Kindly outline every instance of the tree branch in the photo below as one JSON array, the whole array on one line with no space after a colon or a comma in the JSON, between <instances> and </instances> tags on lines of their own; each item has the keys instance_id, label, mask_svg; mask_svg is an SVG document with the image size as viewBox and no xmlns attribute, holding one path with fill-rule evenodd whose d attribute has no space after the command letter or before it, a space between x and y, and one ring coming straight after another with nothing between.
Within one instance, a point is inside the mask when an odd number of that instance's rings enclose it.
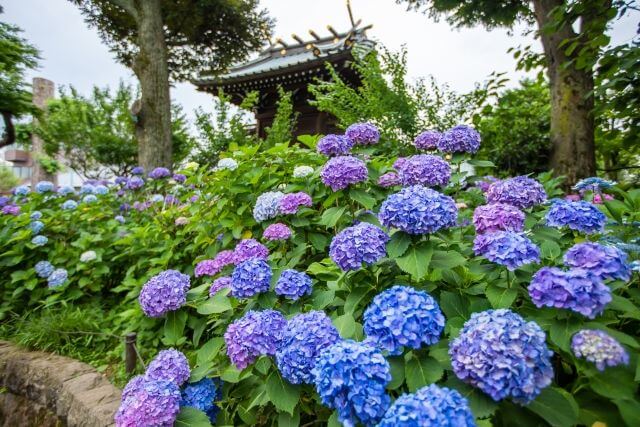
<instances>
[{"instance_id":1,"label":"tree branch","mask_svg":"<svg viewBox=\"0 0 640 427\"><path fill-rule=\"evenodd\" d=\"M116 6L120 7L122 9L127 13L133 17L137 21L139 17L138 11L135 6L134 0L109 0L109 2ZM145 1L147 0L142 0Z\"/></svg>"},{"instance_id":2,"label":"tree branch","mask_svg":"<svg viewBox=\"0 0 640 427\"><path fill-rule=\"evenodd\" d=\"M5 127L4 133L0 142L0 148L13 144L15 141L15 128L12 121L12 116L10 112L6 111L2 111L1 113L4 121Z\"/></svg>"},{"instance_id":3,"label":"tree branch","mask_svg":"<svg viewBox=\"0 0 640 427\"><path fill-rule=\"evenodd\" d=\"M609 172L613 172L622 170L635 169L640 169L640 166L626 166L624 167L615 168L609 169L601 169L599 168L596 170L600 171Z\"/></svg>"}]
</instances>

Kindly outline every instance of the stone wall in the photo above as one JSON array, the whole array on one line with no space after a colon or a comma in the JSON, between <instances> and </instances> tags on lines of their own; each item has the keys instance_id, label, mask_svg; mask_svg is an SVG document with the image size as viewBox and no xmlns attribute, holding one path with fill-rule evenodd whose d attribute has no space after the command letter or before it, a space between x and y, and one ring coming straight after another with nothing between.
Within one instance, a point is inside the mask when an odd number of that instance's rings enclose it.
<instances>
[{"instance_id":1,"label":"stone wall","mask_svg":"<svg viewBox=\"0 0 640 427\"><path fill-rule=\"evenodd\" d=\"M113 417L119 405L121 392L91 366L66 357L40 352L27 351L7 342L0 341L0 427L34 427L38 426L53 427L63 426L76 427L104 427L113 425Z\"/></svg>"}]
</instances>

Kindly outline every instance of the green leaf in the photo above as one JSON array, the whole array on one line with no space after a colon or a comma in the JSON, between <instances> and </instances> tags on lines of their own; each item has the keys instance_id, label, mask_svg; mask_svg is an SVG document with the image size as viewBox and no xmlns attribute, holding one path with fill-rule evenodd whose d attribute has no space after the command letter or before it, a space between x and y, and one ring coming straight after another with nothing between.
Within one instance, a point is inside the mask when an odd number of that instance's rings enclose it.
<instances>
[{"instance_id":1,"label":"green leaf","mask_svg":"<svg viewBox=\"0 0 640 427\"><path fill-rule=\"evenodd\" d=\"M342 423L339 422L338 414L335 410L330 417L327 422L327 427L342 427Z\"/></svg>"},{"instance_id":2,"label":"green leaf","mask_svg":"<svg viewBox=\"0 0 640 427\"><path fill-rule=\"evenodd\" d=\"M470 306L467 298L462 297L461 295L446 291L442 291L440 297L440 306L446 317L450 319L457 317L465 319L469 317L466 307Z\"/></svg>"},{"instance_id":3,"label":"green leaf","mask_svg":"<svg viewBox=\"0 0 640 427\"><path fill-rule=\"evenodd\" d=\"M223 292L219 292L202 304L198 306L197 311L198 313L203 315L216 314L222 313L227 311L232 310L231 302L228 296Z\"/></svg>"},{"instance_id":4,"label":"green leaf","mask_svg":"<svg viewBox=\"0 0 640 427\"><path fill-rule=\"evenodd\" d=\"M296 410L293 415L288 414L284 412L278 413L278 427L298 427L300 423L300 414L298 410Z\"/></svg>"},{"instance_id":5,"label":"green leaf","mask_svg":"<svg viewBox=\"0 0 640 427\"><path fill-rule=\"evenodd\" d=\"M516 289L512 288L499 287L495 283L491 282L487 287L485 292L487 297L493 308L497 309L502 308L508 308L512 305L516 298L518 293Z\"/></svg>"},{"instance_id":6,"label":"green leaf","mask_svg":"<svg viewBox=\"0 0 640 427\"><path fill-rule=\"evenodd\" d=\"M388 383L387 388L391 390L395 390L402 385L405 379L405 369L404 358L400 356L401 357L391 357L387 358L390 366L390 372L393 379Z\"/></svg>"},{"instance_id":7,"label":"green leaf","mask_svg":"<svg viewBox=\"0 0 640 427\"><path fill-rule=\"evenodd\" d=\"M357 288L349 293L345 301L344 308L345 313L354 313L359 306L362 301L367 295L371 290L370 288L362 287Z\"/></svg>"},{"instance_id":8,"label":"green leaf","mask_svg":"<svg viewBox=\"0 0 640 427\"><path fill-rule=\"evenodd\" d=\"M387 244L387 252L389 258L398 258L404 254L411 243L411 239L409 235L401 231L398 231L391 236L391 238Z\"/></svg>"},{"instance_id":9,"label":"green leaf","mask_svg":"<svg viewBox=\"0 0 640 427\"><path fill-rule=\"evenodd\" d=\"M424 242L419 245L410 248L403 256L396 259L396 262L400 269L410 274L414 279L419 280L423 278L427 274L431 258L433 254L433 248L428 242Z\"/></svg>"},{"instance_id":10,"label":"green leaf","mask_svg":"<svg viewBox=\"0 0 640 427\"><path fill-rule=\"evenodd\" d=\"M210 427L211 425L210 421L205 413L195 408L186 406L180 408L180 411L175 421L174 426L179 427Z\"/></svg>"},{"instance_id":11,"label":"green leaf","mask_svg":"<svg viewBox=\"0 0 640 427\"><path fill-rule=\"evenodd\" d=\"M472 159L467 161L468 164L479 167L490 168L494 168L495 164L493 162L486 160Z\"/></svg>"},{"instance_id":12,"label":"green leaf","mask_svg":"<svg viewBox=\"0 0 640 427\"><path fill-rule=\"evenodd\" d=\"M353 337L356 331L356 323L353 315L349 313L346 313L340 316L339 316L333 320L333 322L341 336L341 337L346 339Z\"/></svg>"},{"instance_id":13,"label":"green leaf","mask_svg":"<svg viewBox=\"0 0 640 427\"><path fill-rule=\"evenodd\" d=\"M184 331L187 319L187 313L183 311L172 311L167 314L164 327L164 337L163 342L165 345L172 346L178 345L179 340L184 337Z\"/></svg>"},{"instance_id":14,"label":"green leaf","mask_svg":"<svg viewBox=\"0 0 640 427\"><path fill-rule=\"evenodd\" d=\"M624 399L622 400L614 400L614 402L618 408L623 419L628 426L640 426L640 402L634 399Z\"/></svg>"},{"instance_id":15,"label":"green leaf","mask_svg":"<svg viewBox=\"0 0 640 427\"><path fill-rule=\"evenodd\" d=\"M472 412L476 418L484 418L493 414L499 405L487 395L478 389L470 386L464 383L454 376L450 376L444 384L447 387L455 389L469 401L469 405Z\"/></svg>"},{"instance_id":16,"label":"green leaf","mask_svg":"<svg viewBox=\"0 0 640 427\"><path fill-rule=\"evenodd\" d=\"M359 189L351 189L349 192L349 196L354 200L367 209L371 209L375 206L376 202L375 198L363 190Z\"/></svg>"},{"instance_id":17,"label":"green leaf","mask_svg":"<svg viewBox=\"0 0 640 427\"><path fill-rule=\"evenodd\" d=\"M543 258L552 260L556 258L561 255L561 249L559 245L554 241L546 240L541 243L540 247Z\"/></svg>"},{"instance_id":18,"label":"green leaf","mask_svg":"<svg viewBox=\"0 0 640 427\"><path fill-rule=\"evenodd\" d=\"M224 343L224 339L221 337L214 337L206 343L196 352L197 356L198 365L208 361L212 361L221 349Z\"/></svg>"},{"instance_id":19,"label":"green leaf","mask_svg":"<svg viewBox=\"0 0 640 427\"><path fill-rule=\"evenodd\" d=\"M314 248L319 251L323 251L326 247L328 242L328 238L324 234L318 233L309 233L308 236L309 240Z\"/></svg>"},{"instance_id":20,"label":"green leaf","mask_svg":"<svg viewBox=\"0 0 640 427\"><path fill-rule=\"evenodd\" d=\"M526 407L541 417L553 427L570 427L575 425L578 421L579 407L577 403L571 395L563 389L554 387L546 387L534 401Z\"/></svg>"},{"instance_id":21,"label":"green leaf","mask_svg":"<svg viewBox=\"0 0 640 427\"><path fill-rule=\"evenodd\" d=\"M419 358L415 355L406 363L405 370L405 375L406 381L409 391L413 392L424 386L438 381L443 375L444 371L440 364L434 359L428 356L422 356Z\"/></svg>"},{"instance_id":22,"label":"green leaf","mask_svg":"<svg viewBox=\"0 0 640 427\"><path fill-rule=\"evenodd\" d=\"M267 378L266 386L267 394L270 400L279 411L283 411L292 415L300 397L300 388L292 385L285 381L276 370Z\"/></svg>"},{"instance_id":23,"label":"green leaf","mask_svg":"<svg viewBox=\"0 0 640 427\"><path fill-rule=\"evenodd\" d=\"M618 223L622 223L622 217L625 211L629 210L624 203L618 200L609 200L611 201L604 200L603 202L607 209L611 215Z\"/></svg>"},{"instance_id":24,"label":"green leaf","mask_svg":"<svg viewBox=\"0 0 640 427\"><path fill-rule=\"evenodd\" d=\"M432 256L431 263L432 268L435 268L445 270L452 269L458 266L466 264L467 260L463 255L456 251L434 251Z\"/></svg>"},{"instance_id":25,"label":"green leaf","mask_svg":"<svg viewBox=\"0 0 640 427\"><path fill-rule=\"evenodd\" d=\"M334 207L330 208L323 212L320 222L321 225L324 225L329 228L335 227L338 222L348 207L343 206L341 207Z\"/></svg>"},{"instance_id":26,"label":"green leaf","mask_svg":"<svg viewBox=\"0 0 640 427\"><path fill-rule=\"evenodd\" d=\"M568 352L570 348L570 342L573 335L580 329L581 325L576 319L572 318L558 320L553 318L550 328L549 335L551 340L563 350Z\"/></svg>"}]
</instances>

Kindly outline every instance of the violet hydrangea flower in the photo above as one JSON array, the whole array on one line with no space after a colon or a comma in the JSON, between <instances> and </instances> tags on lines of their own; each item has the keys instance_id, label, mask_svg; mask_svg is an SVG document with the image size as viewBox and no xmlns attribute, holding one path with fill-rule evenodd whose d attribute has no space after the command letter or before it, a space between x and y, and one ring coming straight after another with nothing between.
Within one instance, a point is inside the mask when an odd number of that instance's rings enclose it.
<instances>
[{"instance_id":1,"label":"violet hydrangea flower","mask_svg":"<svg viewBox=\"0 0 640 427\"><path fill-rule=\"evenodd\" d=\"M373 224L363 222L343 230L334 237L331 242L329 254L331 258L343 271L356 270L362 268L362 264L371 265L386 256L386 244L389 238L383 230Z\"/></svg>"},{"instance_id":2,"label":"violet hydrangea flower","mask_svg":"<svg viewBox=\"0 0 640 427\"><path fill-rule=\"evenodd\" d=\"M396 172L390 172L380 176L378 179L378 185L385 188L400 185L400 178Z\"/></svg>"},{"instance_id":3,"label":"violet hydrangea flower","mask_svg":"<svg viewBox=\"0 0 640 427\"><path fill-rule=\"evenodd\" d=\"M524 176L519 176L492 183L486 193L487 203L494 203L500 202L510 204L521 209L529 208L542 203L547 200L547 196L543 186L537 180Z\"/></svg>"},{"instance_id":4,"label":"violet hydrangea flower","mask_svg":"<svg viewBox=\"0 0 640 427\"><path fill-rule=\"evenodd\" d=\"M571 202L564 200L555 200L548 212L545 218L548 226L560 228L565 227L587 234L592 234L604 231L606 220L606 216L594 205L585 201Z\"/></svg>"},{"instance_id":5,"label":"violet hydrangea flower","mask_svg":"<svg viewBox=\"0 0 640 427\"><path fill-rule=\"evenodd\" d=\"M161 167L156 167L156 168L152 170L149 174L150 178L155 180L165 178L170 176L171 172L167 168Z\"/></svg>"},{"instance_id":6,"label":"violet hydrangea flower","mask_svg":"<svg viewBox=\"0 0 640 427\"><path fill-rule=\"evenodd\" d=\"M242 317L229 325L224 335L227 348L227 354L231 361L238 369L242 370L252 363L261 355L273 355L275 354L287 324L286 320L282 314L274 310L266 310L262 311L249 311Z\"/></svg>"},{"instance_id":7,"label":"violet hydrangea flower","mask_svg":"<svg viewBox=\"0 0 640 427\"><path fill-rule=\"evenodd\" d=\"M274 192L266 192L260 195L257 199L253 211L253 217L258 222L262 222L275 217L280 213L280 200L284 197L284 193L277 191Z\"/></svg>"},{"instance_id":8,"label":"violet hydrangea flower","mask_svg":"<svg viewBox=\"0 0 640 427\"><path fill-rule=\"evenodd\" d=\"M338 331L329 318L323 311L312 311L297 314L289 321L283 334L281 342L276 354L276 360L278 369L283 377L293 384L309 383L313 381L312 370L321 351L340 340Z\"/></svg>"},{"instance_id":9,"label":"violet hydrangea flower","mask_svg":"<svg viewBox=\"0 0 640 427\"><path fill-rule=\"evenodd\" d=\"M306 273L297 271L292 269L287 269L282 272L275 285L275 293L293 301L297 300L305 295L310 295L312 291L312 280Z\"/></svg>"},{"instance_id":10,"label":"violet hydrangea flower","mask_svg":"<svg viewBox=\"0 0 640 427\"><path fill-rule=\"evenodd\" d=\"M520 316L507 308L474 313L464 325L458 337L451 341L449 350L453 371L458 378L488 394L495 402L510 397L518 404L528 404L546 387L551 383L553 376L551 360L552 353L548 348L545 341L546 337L544 331L534 322L527 322Z\"/></svg>"},{"instance_id":11,"label":"violet hydrangea flower","mask_svg":"<svg viewBox=\"0 0 640 427\"><path fill-rule=\"evenodd\" d=\"M622 365L629 365L629 355L622 345L616 340L605 332L600 330L591 330L587 329L578 331L572 338L571 345L571 349L575 356L583 358L590 362L594 363L599 371L604 371L606 367Z\"/></svg>"},{"instance_id":12,"label":"violet hydrangea flower","mask_svg":"<svg viewBox=\"0 0 640 427\"><path fill-rule=\"evenodd\" d=\"M442 136L440 132L433 130L428 130L419 134L414 140L413 144L417 149L422 150L431 150L436 149L439 141Z\"/></svg>"},{"instance_id":13,"label":"violet hydrangea flower","mask_svg":"<svg viewBox=\"0 0 640 427\"><path fill-rule=\"evenodd\" d=\"M241 240L236 246L234 250L234 262L237 264L251 258L266 259L268 258L269 254L268 248L254 239L250 238Z\"/></svg>"},{"instance_id":14,"label":"violet hydrangea flower","mask_svg":"<svg viewBox=\"0 0 640 427\"><path fill-rule=\"evenodd\" d=\"M9 204L2 207L2 213L5 215L11 215L16 216L20 214L20 210L21 210L20 206L13 204Z\"/></svg>"},{"instance_id":15,"label":"violet hydrangea flower","mask_svg":"<svg viewBox=\"0 0 640 427\"><path fill-rule=\"evenodd\" d=\"M421 154L407 157L399 169L399 175L401 183L406 186L414 185L435 186L446 186L451 178L451 169L449 164L444 160L438 156L427 154Z\"/></svg>"},{"instance_id":16,"label":"violet hydrangea flower","mask_svg":"<svg viewBox=\"0 0 640 427\"><path fill-rule=\"evenodd\" d=\"M499 182L500 180L492 176L488 175L474 182L475 187L479 188L483 193L486 193L491 185L496 182Z\"/></svg>"},{"instance_id":17,"label":"violet hydrangea flower","mask_svg":"<svg viewBox=\"0 0 640 427\"><path fill-rule=\"evenodd\" d=\"M437 147L441 152L450 153L462 152L463 153L473 153L477 152L480 146L480 134L472 127L465 125L458 125L444 132L441 137L437 142Z\"/></svg>"},{"instance_id":18,"label":"violet hydrangea flower","mask_svg":"<svg viewBox=\"0 0 640 427\"><path fill-rule=\"evenodd\" d=\"M188 361L185 355L180 351L173 349L161 350L149 364L146 370L145 377L147 380L166 381L172 382L179 387L183 385L190 377L190 369Z\"/></svg>"},{"instance_id":19,"label":"violet hydrangea flower","mask_svg":"<svg viewBox=\"0 0 640 427\"><path fill-rule=\"evenodd\" d=\"M416 349L437 343L444 328L445 319L436 300L427 293L407 286L396 285L378 294L364 312L364 330L368 343L373 344L393 355L400 354L404 348Z\"/></svg>"},{"instance_id":20,"label":"violet hydrangea flower","mask_svg":"<svg viewBox=\"0 0 640 427\"><path fill-rule=\"evenodd\" d=\"M49 288L56 288L62 285L67 281L68 277L68 273L66 269L62 268L58 268L53 271L47 278Z\"/></svg>"},{"instance_id":21,"label":"violet hydrangea flower","mask_svg":"<svg viewBox=\"0 0 640 427\"><path fill-rule=\"evenodd\" d=\"M231 282L231 277L227 276L223 276L218 278L214 280L209 290L209 296L213 296L218 292L223 289L228 288L230 288Z\"/></svg>"},{"instance_id":22,"label":"violet hydrangea flower","mask_svg":"<svg viewBox=\"0 0 640 427\"><path fill-rule=\"evenodd\" d=\"M269 291L270 283L272 276L272 271L266 260L255 258L250 258L237 265L232 274L231 291L234 297L239 298L249 298L259 293Z\"/></svg>"},{"instance_id":23,"label":"violet hydrangea flower","mask_svg":"<svg viewBox=\"0 0 640 427\"><path fill-rule=\"evenodd\" d=\"M380 133L377 127L370 123L354 123L347 128L344 135L356 145L372 145L377 144L380 138Z\"/></svg>"},{"instance_id":24,"label":"violet hydrangea flower","mask_svg":"<svg viewBox=\"0 0 640 427\"><path fill-rule=\"evenodd\" d=\"M321 179L324 184L330 187L334 191L342 190L350 185L359 183L367 180L368 176L368 171L365 163L361 160L352 156L338 156L328 160L321 170Z\"/></svg>"},{"instance_id":25,"label":"violet hydrangea flower","mask_svg":"<svg viewBox=\"0 0 640 427\"><path fill-rule=\"evenodd\" d=\"M390 404L390 398L386 391L386 385L391 380L390 367L380 351L369 345L349 340L344 340L336 343L324 349L320 354L313 370L315 386L323 404L337 411L339 420L344 426L353 427L359 423L369 427L381 420Z\"/></svg>"},{"instance_id":26,"label":"violet hydrangea flower","mask_svg":"<svg viewBox=\"0 0 640 427\"><path fill-rule=\"evenodd\" d=\"M215 258L211 260L205 260L201 261L196 265L194 273L196 277L207 276L213 276L219 273L222 269L228 265L235 264L236 260L234 251L227 250L223 250L217 254Z\"/></svg>"},{"instance_id":27,"label":"violet hydrangea flower","mask_svg":"<svg viewBox=\"0 0 640 427\"><path fill-rule=\"evenodd\" d=\"M345 136L341 135L330 134L325 136L318 141L316 148L318 152L326 156L338 156L346 154L350 151L353 145L353 141Z\"/></svg>"},{"instance_id":28,"label":"violet hydrangea flower","mask_svg":"<svg viewBox=\"0 0 640 427\"><path fill-rule=\"evenodd\" d=\"M131 171L132 174L135 175L140 175L144 174L144 168L140 166L135 166Z\"/></svg>"},{"instance_id":29,"label":"violet hydrangea flower","mask_svg":"<svg viewBox=\"0 0 640 427\"><path fill-rule=\"evenodd\" d=\"M144 186L144 181L141 177L137 176L133 176L126 181L125 187L130 190L135 190L139 189Z\"/></svg>"},{"instance_id":30,"label":"violet hydrangea flower","mask_svg":"<svg viewBox=\"0 0 640 427\"><path fill-rule=\"evenodd\" d=\"M610 288L604 285L599 277L583 269L573 269L566 271L553 267L543 267L535 273L528 288L529 294L534 304L539 308L544 306L571 310L592 319L604 311L605 306L612 300Z\"/></svg>"},{"instance_id":31,"label":"violet hydrangea flower","mask_svg":"<svg viewBox=\"0 0 640 427\"><path fill-rule=\"evenodd\" d=\"M384 417L377 427L476 427L475 418L470 409L468 401L456 390L432 384L419 389L413 394L404 394L395 401L387 411Z\"/></svg>"},{"instance_id":32,"label":"violet hydrangea flower","mask_svg":"<svg viewBox=\"0 0 640 427\"><path fill-rule=\"evenodd\" d=\"M177 385L168 381L143 381L132 392L128 393L126 399L124 393L121 404L115 416L115 427L149 426L166 427L173 426L180 410L180 391Z\"/></svg>"},{"instance_id":33,"label":"violet hydrangea flower","mask_svg":"<svg viewBox=\"0 0 640 427\"><path fill-rule=\"evenodd\" d=\"M417 185L403 188L400 192L392 194L383 202L379 214L380 222L388 227L394 227L413 235L433 233L443 228L455 226L457 218L457 208L453 199L434 190Z\"/></svg>"},{"instance_id":34,"label":"violet hydrangea flower","mask_svg":"<svg viewBox=\"0 0 640 427\"><path fill-rule=\"evenodd\" d=\"M480 255L495 263L505 266L508 270L512 271L523 265L533 263L538 263L540 259L540 249L527 237L521 233L506 231L499 231L491 233L477 235L475 239L473 248L476 255Z\"/></svg>"},{"instance_id":35,"label":"violet hydrangea flower","mask_svg":"<svg viewBox=\"0 0 640 427\"><path fill-rule=\"evenodd\" d=\"M167 270L157 275L152 277L143 287L139 295L139 303L144 313L149 317L160 317L164 315L168 312L177 310L186 303L186 294L190 287L190 277L175 270Z\"/></svg>"},{"instance_id":36,"label":"violet hydrangea flower","mask_svg":"<svg viewBox=\"0 0 640 427\"><path fill-rule=\"evenodd\" d=\"M263 238L271 241L286 240L290 238L292 234L291 229L286 225L282 223L276 223L270 225L264 230L263 234Z\"/></svg>"},{"instance_id":37,"label":"violet hydrangea flower","mask_svg":"<svg viewBox=\"0 0 640 427\"><path fill-rule=\"evenodd\" d=\"M53 272L55 268L54 267L50 262L46 261L39 261L39 262L35 264L34 270L35 270L37 276L41 278L48 278Z\"/></svg>"},{"instance_id":38,"label":"violet hydrangea flower","mask_svg":"<svg viewBox=\"0 0 640 427\"><path fill-rule=\"evenodd\" d=\"M280 213L285 214L296 214L298 210L302 205L308 207L312 206L312 199L307 193L303 192L298 192L294 193L285 194L280 200L279 207Z\"/></svg>"},{"instance_id":39,"label":"violet hydrangea flower","mask_svg":"<svg viewBox=\"0 0 640 427\"><path fill-rule=\"evenodd\" d=\"M525 214L517 208L511 205L504 203L496 203L492 204L479 206L475 209L473 216L473 223L478 234L497 231L507 231L522 232L524 229Z\"/></svg>"},{"instance_id":40,"label":"violet hydrangea flower","mask_svg":"<svg viewBox=\"0 0 640 427\"><path fill-rule=\"evenodd\" d=\"M586 242L577 244L570 248L564 255L564 263L569 266L588 270L603 279L607 279L627 281L631 279L631 269L627 261L627 254L618 248L613 246L607 246L591 242Z\"/></svg>"}]
</instances>

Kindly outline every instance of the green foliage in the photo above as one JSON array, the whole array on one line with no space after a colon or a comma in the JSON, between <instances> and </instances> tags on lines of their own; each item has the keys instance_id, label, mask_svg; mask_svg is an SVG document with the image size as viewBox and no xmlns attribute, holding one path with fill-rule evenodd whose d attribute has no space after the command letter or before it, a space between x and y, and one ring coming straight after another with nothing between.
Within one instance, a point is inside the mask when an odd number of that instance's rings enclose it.
<instances>
[{"instance_id":1,"label":"green foliage","mask_svg":"<svg viewBox=\"0 0 640 427\"><path fill-rule=\"evenodd\" d=\"M547 166L551 147L550 134L550 110L549 87L543 79L521 81L519 87L506 90L498 96L496 103L487 105L476 118L475 124L482 137L481 156L492 160L500 172L510 176L527 174L532 172L539 173L544 171Z\"/></svg>"},{"instance_id":2,"label":"green foliage","mask_svg":"<svg viewBox=\"0 0 640 427\"><path fill-rule=\"evenodd\" d=\"M268 146L272 146L280 142L292 140L294 127L297 119L297 114L294 114L293 109L292 92L287 92L280 87L278 87L278 91L279 99L277 103L277 108L272 125L265 129L266 134L265 143Z\"/></svg>"},{"instance_id":3,"label":"green foliage","mask_svg":"<svg viewBox=\"0 0 640 427\"><path fill-rule=\"evenodd\" d=\"M16 177L10 168L5 166L0 166L0 193L6 193L16 186L20 184L20 178Z\"/></svg>"}]
</instances>

